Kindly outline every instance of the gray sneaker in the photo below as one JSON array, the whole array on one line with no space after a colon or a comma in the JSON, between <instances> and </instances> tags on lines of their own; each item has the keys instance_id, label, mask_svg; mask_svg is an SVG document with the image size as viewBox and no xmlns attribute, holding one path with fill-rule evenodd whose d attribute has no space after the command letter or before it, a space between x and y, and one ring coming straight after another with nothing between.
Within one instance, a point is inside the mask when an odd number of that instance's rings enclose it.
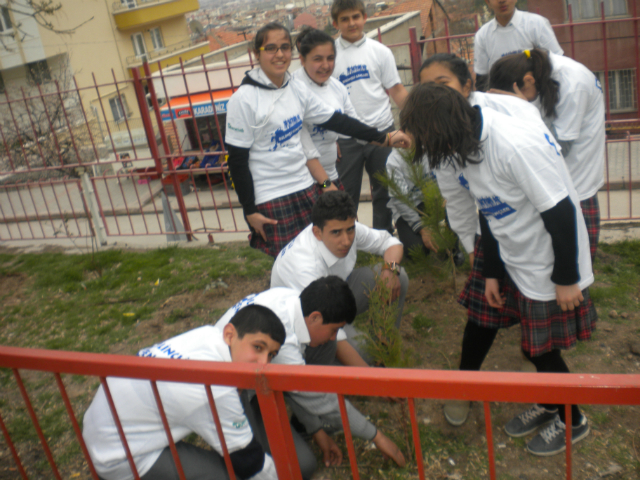
<instances>
[{"instance_id":1,"label":"gray sneaker","mask_svg":"<svg viewBox=\"0 0 640 480\"><path fill-rule=\"evenodd\" d=\"M566 450L566 426L557 415L554 422L550 424L531 440L527 445L527 450L531 453L538 456L550 456L558 454ZM588 435L590 430L586 416L582 415L581 424L572 427L572 445L583 439Z\"/></svg>"},{"instance_id":2,"label":"gray sneaker","mask_svg":"<svg viewBox=\"0 0 640 480\"><path fill-rule=\"evenodd\" d=\"M514 438L519 438L527 435L533 432L538 428L554 420L558 413L557 409L549 411L536 404L534 405L528 410L510 420L505 426L505 430L508 435Z\"/></svg>"},{"instance_id":3,"label":"gray sneaker","mask_svg":"<svg viewBox=\"0 0 640 480\"><path fill-rule=\"evenodd\" d=\"M444 408L444 414L445 418L451 425L455 426L459 426L463 424L467 419L470 409L471 401L452 400L446 402Z\"/></svg>"}]
</instances>

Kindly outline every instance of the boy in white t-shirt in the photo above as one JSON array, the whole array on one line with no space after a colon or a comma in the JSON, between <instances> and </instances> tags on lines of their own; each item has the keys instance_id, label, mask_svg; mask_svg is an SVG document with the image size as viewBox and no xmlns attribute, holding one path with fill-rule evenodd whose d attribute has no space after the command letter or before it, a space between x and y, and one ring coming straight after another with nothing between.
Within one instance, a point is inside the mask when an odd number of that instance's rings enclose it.
<instances>
[{"instance_id":1,"label":"boy in white t-shirt","mask_svg":"<svg viewBox=\"0 0 640 480\"><path fill-rule=\"evenodd\" d=\"M286 337L284 326L274 312L263 306L253 306L237 312L223 330L206 325L139 351L138 356L182 360L186 359L220 362L244 362L267 364L277 355ZM204 385L158 381L157 385L186 480L214 480L228 477L217 430ZM143 480L171 480L178 476L150 381L109 377L107 382L139 476ZM272 458L254 436L252 423L247 417L236 387L213 386L212 391L235 474L239 479L278 480ZM83 436L97 472L103 480L130 480L135 478L130 466L108 403L104 388L101 386L83 418ZM180 440L195 432L214 449L206 450ZM306 443L297 435L296 451L307 448ZM310 454L312 464L307 478L315 468L315 458ZM306 468L301 457L301 468Z\"/></svg>"},{"instance_id":2,"label":"boy in white t-shirt","mask_svg":"<svg viewBox=\"0 0 640 480\"><path fill-rule=\"evenodd\" d=\"M547 19L539 15L527 12L523 12L516 9L516 0L485 0L488 7L493 10L496 17L479 29L474 38L474 70L476 74L476 90L485 91L487 87L487 80L492 65L503 56L515 53L520 53L527 49L542 48L559 55L563 55L563 51L556 38L550 23Z\"/></svg>"},{"instance_id":3,"label":"boy in white t-shirt","mask_svg":"<svg viewBox=\"0 0 640 480\"><path fill-rule=\"evenodd\" d=\"M366 17L363 1L359 0L335 0L332 5L331 12L334 27L340 31L340 35L336 41L336 57L333 75L347 87L350 99L360 119L366 124L386 132L393 132L393 120L389 95L401 109L408 94L400 79L393 54L389 48L363 34ZM385 173L386 160L392 149L362 144L352 138L339 140L340 158L337 167L340 179L345 189L351 196L357 209L361 191L363 168L368 172L372 188L373 218L373 228L392 232L391 212L387 206L390 197L385 187L375 178L375 173Z\"/></svg>"}]
</instances>

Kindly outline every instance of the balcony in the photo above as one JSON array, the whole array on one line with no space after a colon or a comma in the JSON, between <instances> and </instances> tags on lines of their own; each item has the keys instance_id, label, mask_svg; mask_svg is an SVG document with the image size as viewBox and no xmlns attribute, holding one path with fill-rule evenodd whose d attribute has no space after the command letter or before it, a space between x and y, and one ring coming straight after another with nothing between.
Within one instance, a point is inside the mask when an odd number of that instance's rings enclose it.
<instances>
[{"instance_id":1,"label":"balcony","mask_svg":"<svg viewBox=\"0 0 640 480\"><path fill-rule=\"evenodd\" d=\"M120 2L114 2L112 9L117 28L122 31L137 28L171 18L181 16L189 12L197 11L199 8L199 0L123 0Z\"/></svg>"},{"instance_id":2,"label":"balcony","mask_svg":"<svg viewBox=\"0 0 640 480\"><path fill-rule=\"evenodd\" d=\"M145 75L142 66L145 59L148 63L152 73L158 71L158 62L160 62L162 68L179 63L181 57L185 62L201 55L209 53L210 47L208 41L197 43L193 43L187 40L183 42L167 46L160 50L149 52L142 56L130 56L126 58L129 70L139 68L141 75Z\"/></svg>"}]
</instances>

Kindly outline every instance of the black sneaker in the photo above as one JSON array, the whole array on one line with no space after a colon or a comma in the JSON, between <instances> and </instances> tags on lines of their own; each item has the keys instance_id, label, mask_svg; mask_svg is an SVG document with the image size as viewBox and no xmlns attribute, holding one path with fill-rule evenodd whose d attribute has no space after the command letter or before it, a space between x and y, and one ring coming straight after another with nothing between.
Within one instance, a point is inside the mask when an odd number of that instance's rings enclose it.
<instances>
[{"instance_id":1,"label":"black sneaker","mask_svg":"<svg viewBox=\"0 0 640 480\"><path fill-rule=\"evenodd\" d=\"M519 438L527 435L533 432L540 427L554 420L558 413L557 409L549 411L536 404L534 405L528 410L510 420L505 426L505 430L508 435L514 438Z\"/></svg>"},{"instance_id":2,"label":"black sneaker","mask_svg":"<svg viewBox=\"0 0 640 480\"><path fill-rule=\"evenodd\" d=\"M553 423L550 424L531 440L527 445L527 450L531 453L538 456L550 456L558 454L566 450L566 426L557 415ZM572 445L588 436L590 430L586 416L582 415L581 424L572 427Z\"/></svg>"}]
</instances>

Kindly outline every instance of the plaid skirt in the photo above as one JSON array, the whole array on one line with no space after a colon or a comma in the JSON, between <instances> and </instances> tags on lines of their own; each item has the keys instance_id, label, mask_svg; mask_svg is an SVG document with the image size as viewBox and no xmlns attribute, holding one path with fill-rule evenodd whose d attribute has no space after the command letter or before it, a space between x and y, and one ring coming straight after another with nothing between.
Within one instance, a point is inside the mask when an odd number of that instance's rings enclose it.
<instances>
[{"instance_id":1,"label":"plaid skirt","mask_svg":"<svg viewBox=\"0 0 640 480\"><path fill-rule=\"evenodd\" d=\"M263 225L267 239L266 243L260 235L251 226L249 238L251 247L258 249L275 258L283 248L305 228L311 223L311 215L313 204L318 200L318 192L315 184L303 190L257 205L258 212L268 218L279 220L276 225Z\"/></svg>"},{"instance_id":2,"label":"plaid skirt","mask_svg":"<svg viewBox=\"0 0 640 480\"><path fill-rule=\"evenodd\" d=\"M588 288L582 291L584 300L574 311L563 312L555 300L547 301L537 301L524 296L519 290L508 274L500 283L500 288L506 299L504 307L497 310L489 305L484 294L485 281L482 275L483 253L480 236L477 236L474 252L474 263L472 271L457 301L468 309L468 320L486 328L506 328L518 323L521 323L521 348L532 356L538 356L556 349L568 349L574 346L577 341L590 339L597 319L597 314L590 297Z\"/></svg>"},{"instance_id":3,"label":"plaid skirt","mask_svg":"<svg viewBox=\"0 0 640 480\"><path fill-rule=\"evenodd\" d=\"M484 328L506 328L518 323L520 321L517 309L508 308L498 309L491 307L488 303L485 296L485 279L482 273L484 261L483 249L480 236L476 234L476 240L474 250L474 262L471 272L457 301L468 310L468 320L473 322ZM504 282L500 281L501 291L504 286Z\"/></svg>"},{"instance_id":4,"label":"plaid skirt","mask_svg":"<svg viewBox=\"0 0 640 480\"><path fill-rule=\"evenodd\" d=\"M592 262L594 261L600 232L600 212L597 194L592 197L580 202L581 209L584 217L588 233L590 247L590 251Z\"/></svg>"}]
</instances>

